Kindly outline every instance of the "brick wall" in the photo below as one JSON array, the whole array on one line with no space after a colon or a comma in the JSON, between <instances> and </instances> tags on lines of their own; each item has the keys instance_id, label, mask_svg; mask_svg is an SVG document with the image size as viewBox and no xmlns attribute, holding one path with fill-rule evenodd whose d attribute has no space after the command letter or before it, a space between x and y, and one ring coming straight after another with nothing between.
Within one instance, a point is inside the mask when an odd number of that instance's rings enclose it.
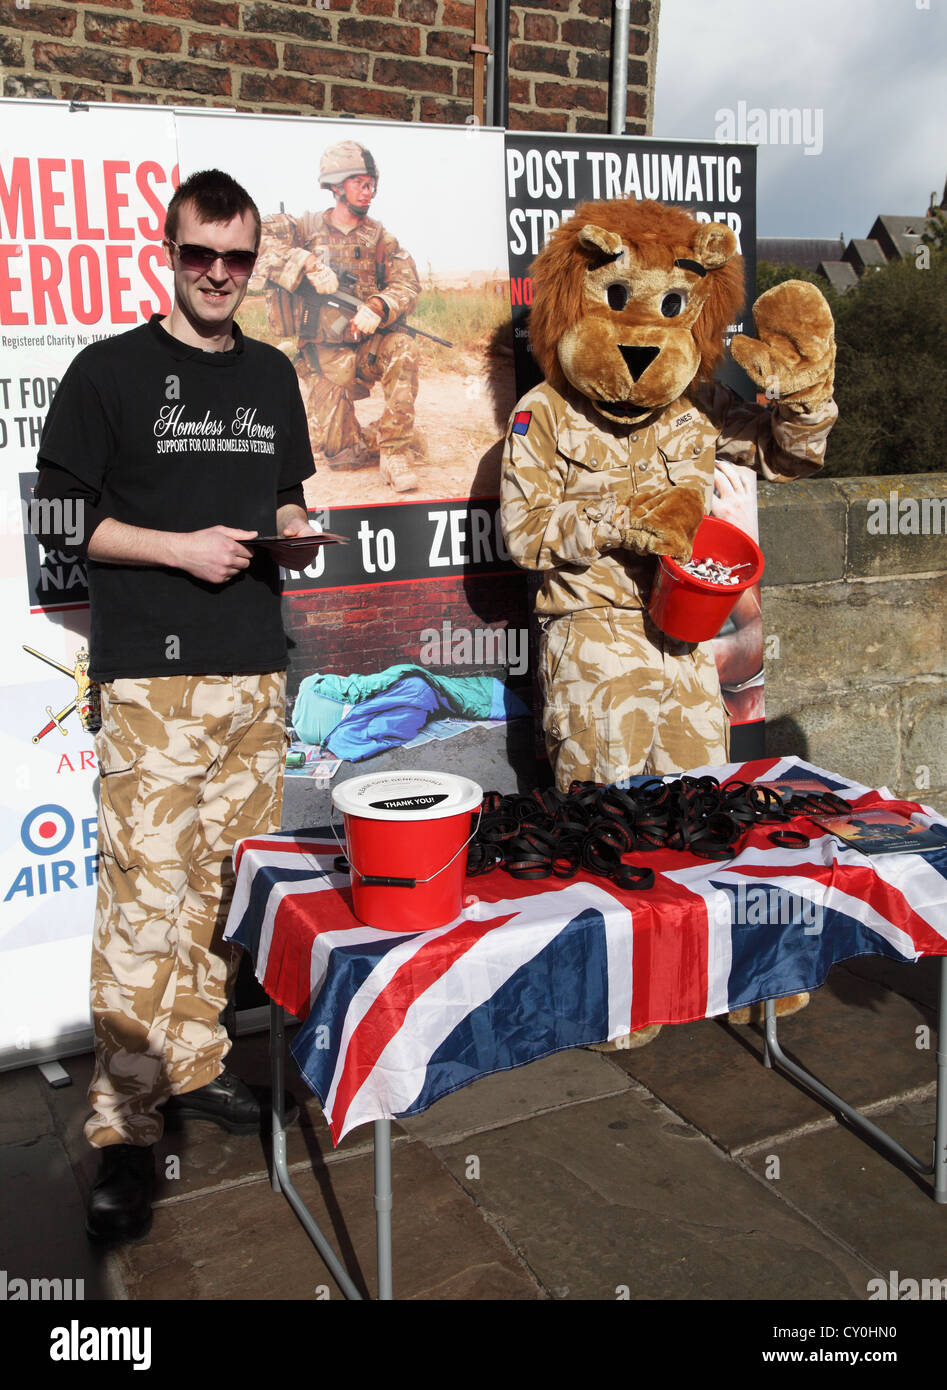
<instances>
[{"instance_id":1,"label":"brick wall","mask_svg":"<svg viewBox=\"0 0 947 1390\"><path fill-rule=\"evenodd\" d=\"M214 106L249 111L463 123L472 115L474 5L463 0L93 0L58 4L50 0L0 0L0 72L3 96ZM605 132L608 128L608 88L612 0L538 0L512 8L510 23L510 129ZM658 0L631 0L627 131L646 134L651 125Z\"/></svg>"},{"instance_id":2,"label":"brick wall","mask_svg":"<svg viewBox=\"0 0 947 1390\"><path fill-rule=\"evenodd\" d=\"M419 662L423 653L421 635L425 630L443 631L442 624L450 623L452 631L529 626L529 597L525 574L517 573L459 577L447 581L394 583L365 589L331 591L316 595L287 596L284 600L284 623L291 645L290 695L294 694L302 677L315 672L336 674L371 673L402 662ZM505 680L508 674L503 665L486 663L455 668L447 660L431 664L442 674L492 675Z\"/></svg>"}]
</instances>

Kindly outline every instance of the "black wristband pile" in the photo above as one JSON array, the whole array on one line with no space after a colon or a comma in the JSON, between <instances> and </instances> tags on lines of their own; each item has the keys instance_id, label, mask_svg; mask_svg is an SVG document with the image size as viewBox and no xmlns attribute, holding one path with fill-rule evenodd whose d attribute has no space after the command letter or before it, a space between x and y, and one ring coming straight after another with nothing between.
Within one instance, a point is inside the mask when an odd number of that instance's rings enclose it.
<instances>
[{"instance_id":1,"label":"black wristband pile","mask_svg":"<svg viewBox=\"0 0 947 1390\"><path fill-rule=\"evenodd\" d=\"M785 822L805 813L850 810L850 805L830 792L821 796L782 798L774 789L735 780L722 785L713 776L684 776L670 783L653 778L627 790L586 782L574 782L567 793L550 790L503 796L494 791L485 794L479 829L468 850L467 874L474 877L500 867L522 879L571 878L580 868L608 878L626 890L651 888L655 875L649 867L623 863L623 856L663 849L684 850L708 859L730 859L736 854L740 839L751 825ZM795 832L778 832L794 838L783 843L801 844L804 837Z\"/></svg>"}]
</instances>

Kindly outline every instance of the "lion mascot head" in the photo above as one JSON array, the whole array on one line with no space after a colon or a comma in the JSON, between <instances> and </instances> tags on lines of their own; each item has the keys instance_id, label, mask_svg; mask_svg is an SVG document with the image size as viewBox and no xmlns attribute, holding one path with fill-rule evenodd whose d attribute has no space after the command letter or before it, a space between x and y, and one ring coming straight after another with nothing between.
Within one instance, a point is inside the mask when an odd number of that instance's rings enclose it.
<instances>
[{"instance_id":1,"label":"lion mascot head","mask_svg":"<svg viewBox=\"0 0 947 1390\"><path fill-rule=\"evenodd\" d=\"M744 300L743 265L732 230L719 223L701 223L684 210L650 201L585 202L553 234L532 265L533 302L530 314L530 346L548 381L560 391L568 382L611 421L627 425L677 400L695 379L709 379L724 353L723 331L732 323Z\"/></svg>"}]
</instances>

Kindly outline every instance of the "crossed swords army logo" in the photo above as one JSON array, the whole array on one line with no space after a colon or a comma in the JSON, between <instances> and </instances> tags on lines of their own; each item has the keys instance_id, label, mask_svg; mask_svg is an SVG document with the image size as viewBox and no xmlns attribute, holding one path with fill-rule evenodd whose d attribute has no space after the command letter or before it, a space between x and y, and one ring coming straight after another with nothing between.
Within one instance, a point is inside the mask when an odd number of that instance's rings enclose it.
<instances>
[{"instance_id":1,"label":"crossed swords army logo","mask_svg":"<svg viewBox=\"0 0 947 1390\"><path fill-rule=\"evenodd\" d=\"M50 717L49 722L31 738L34 745L56 727L64 737L68 735L68 731L62 723L73 711L77 711L83 728L91 733L97 732L101 722L98 685L88 677L89 653L83 646L75 652L74 666L70 667L24 644L24 650L74 679L76 683L76 694L73 700L58 713L54 713L50 705L46 705L46 712Z\"/></svg>"}]
</instances>

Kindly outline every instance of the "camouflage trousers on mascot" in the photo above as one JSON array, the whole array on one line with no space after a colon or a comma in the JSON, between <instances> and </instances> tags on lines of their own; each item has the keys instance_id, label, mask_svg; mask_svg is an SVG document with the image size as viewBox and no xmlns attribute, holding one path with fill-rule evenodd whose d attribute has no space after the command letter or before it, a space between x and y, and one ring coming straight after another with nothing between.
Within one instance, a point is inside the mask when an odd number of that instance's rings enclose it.
<instances>
[{"instance_id":1,"label":"camouflage trousers on mascot","mask_svg":"<svg viewBox=\"0 0 947 1390\"><path fill-rule=\"evenodd\" d=\"M607 783L643 773L665 775L701 765L718 765L728 761L729 721L722 701L712 645L677 642L657 630L645 612L602 607L544 619L539 672L544 701L543 721L546 745L559 790L567 791L573 779Z\"/></svg>"},{"instance_id":2,"label":"camouflage trousers on mascot","mask_svg":"<svg viewBox=\"0 0 947 1390\"><path fill-rule=\"evenodd\" d=\"M670 775L700 766L716 766L729 762L729 719L723 702L711 643L689 644L668 637L655 627L645 612L597 608L545 620L540 652L540 683L543 690L545 739L558 790L567 791L573 779L608 783L639 774ZM592 1046L592 1050L607 1052L646 1045L660 1033L662 1024L652 1024L611 1042ZM776 1014L791 1015L809 1003L807 992L777 999ZM762 1004L729 1013L730 1023L745 1024L761 1018Z\"/></svg>"},{"instance_id":3,"label":"camouflage trousers on mascot","mask_svg":"<svg viewBox=\"0 0 947 1390\"><path fill-rule=\"evenodd\" d=\"M100 803L98 827L98 890L92 957L92 1000L96 1061L89 1097L94 1113L84 1126L87 1139L97 1148L116 1143L151 1144L161 1137L164 1122L155 1108L173 1094L194 1090L218 1077L231 1044L219 1016L229 1000L240 952L221 940L234 882L231 852L239 838L279 829L285 746L285 672L258 675L124 679L102 683L102 728L98 736Z\"/></svg>"},{"instance_id":4,"label":"camouflage trousers on mascot","mask_svg":"<svg viewBox=\"0 0 947 1390\"><path fill-rule=\"evenodd\" d=\"M302 342L295 363L309 420L312 448L331 459L349 448L357 452L407 449L412 441L418 385L418 351L412 336L395 331L372 334L356 346ZM355 414L354 401L366 397L375 383L381 383L385 401L383 412L377 423L362 429Z\"/></svg>"}]
</instances>

